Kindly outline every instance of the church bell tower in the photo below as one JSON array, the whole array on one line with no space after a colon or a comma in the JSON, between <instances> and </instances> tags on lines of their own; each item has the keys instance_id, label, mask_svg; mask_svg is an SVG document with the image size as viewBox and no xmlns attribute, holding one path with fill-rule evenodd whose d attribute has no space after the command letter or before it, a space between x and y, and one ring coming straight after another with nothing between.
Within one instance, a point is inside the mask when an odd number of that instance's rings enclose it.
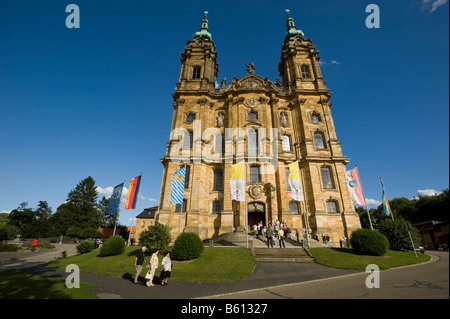
<instances>
[{"instance_id":1,"label":"church bell tower","mask_svg":"<svg viewBox=\"0 0 450 319\"><path fill-rule=\"evenodd\" d=\"M205 15L202 21L200 30L194 34L193 39L188 41L184 51L181 56L181 60L182 66L178 83L177 84L177 90L200 90L205 91L214 90L218 71L218 65L216 61L217 57L217 53L215 50L215 45L209 32L209 24L207 18L207 11L205 11Z\"/></svg>"}]
</instances>

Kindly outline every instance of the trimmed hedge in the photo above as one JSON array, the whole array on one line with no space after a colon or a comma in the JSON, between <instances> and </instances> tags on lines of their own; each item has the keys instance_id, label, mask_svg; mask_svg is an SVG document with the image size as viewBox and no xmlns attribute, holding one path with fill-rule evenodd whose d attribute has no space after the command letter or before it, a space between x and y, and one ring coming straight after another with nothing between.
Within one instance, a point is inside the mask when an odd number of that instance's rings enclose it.
<instances>
[{"instance_id":1,"label":"trimmed hedge","mask_svg":"<svg viewBox=\"0 0 450 319\"><path fill-rule=\"evenodd\" d=\"M185 260L189 260L197 258L200 256L204 249L204 245L202 241L198 235L192 232L187 232L181 234L175 241L173 246L171 255L174 260L178 260L182 261Z\"/></svg>"},{"instance_id":2,"label":"trimmed hedge","mask_svg":"<svg viewBox=\"0 0 450 319\"><path fill-rule=\"evenodd\" d=\"M365 229L358 229L352 233L350 241L353 248L356 253L361 255L365 255L380 256L384 255L389 247L389 242L386 236L375 230Z\"/></svg>"},{"instance_id":3,"label":"trimmed hedge","mask_svg":"<svg viewBox=\"0 0 450 319\"><path fill-rule=\"evenodd\" d=\"M94 250L95 246L94 247L94 242L89 240L90 241L84 241L79 244L78 244L76 248L79 254L82 254L87 253L93 250Z\"/></svg>"},{"instance_id":4,"label":"trimmed hedge","mask_svg":"<svg viewBox=\"0 0 450 319\"><path fill-rule=\"evenodd\" d=\"M123 253L125 249L125 241L121 236L117 235L113 236L112 236L105 241L101 247L99 256L112 256L119 255Z\"/></svg>"}]
</instances>

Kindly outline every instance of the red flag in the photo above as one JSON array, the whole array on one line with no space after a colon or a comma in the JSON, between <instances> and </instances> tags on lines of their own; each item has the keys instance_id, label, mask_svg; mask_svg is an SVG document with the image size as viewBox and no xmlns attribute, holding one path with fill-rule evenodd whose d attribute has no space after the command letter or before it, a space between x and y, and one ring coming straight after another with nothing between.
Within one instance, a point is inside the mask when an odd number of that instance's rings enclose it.
<instances>
[{"instance_id":1,"label":"red flag","mask_svg":"<svg viewBox=\"0 0 450 319\"><path fill-rule=\"evenodd\" d=\"M138 195L141 178L141 176L140 176L133 178L130 182L130 186L128 190L127 196L125 204L125 209L135 209Z\"/></svg>"}]
</instances>

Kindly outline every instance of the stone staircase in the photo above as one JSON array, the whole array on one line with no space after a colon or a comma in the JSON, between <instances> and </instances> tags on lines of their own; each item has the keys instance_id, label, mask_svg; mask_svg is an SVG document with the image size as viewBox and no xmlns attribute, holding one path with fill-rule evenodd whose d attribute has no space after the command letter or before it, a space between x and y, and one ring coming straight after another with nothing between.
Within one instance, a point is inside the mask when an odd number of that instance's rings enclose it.
<instances>
[{"instance_id":1,"label":"stone staircase","mask_svg":"<svg viewBox=\"0 0 450 319\"><path fill-rule=\"evenodd\" d=\"M257 262L298 262L305 263L314 262L313 258L307 249L303 247L297 241L290 238L285 239L285 248L279 248L279 242L277 238L274 248L268 248L265 241L262 240L249 234L248 237L248 247L252 248L252 253ZM234 232L232 233L226 233L214 238L204 240L205 246L223 246L246 247L247 241L245 232ZM315 247L317 242L313 240L310 240L310 246ZM319 242L318 245L322 245Z\"/></svg>"},{"instance_id":2,"label":"stone staircase","mask_svg":"<svg viewBox=\"0 0 450 319\"><path fill-rule=\"evenodd\" d=\"M298 263L313 263L314 261L313 257L308 253L307 249L298 247L294 248L269 248L252 248L252 252L257 262L289 263L293 262Z\"/></svg>"}]
</instances>

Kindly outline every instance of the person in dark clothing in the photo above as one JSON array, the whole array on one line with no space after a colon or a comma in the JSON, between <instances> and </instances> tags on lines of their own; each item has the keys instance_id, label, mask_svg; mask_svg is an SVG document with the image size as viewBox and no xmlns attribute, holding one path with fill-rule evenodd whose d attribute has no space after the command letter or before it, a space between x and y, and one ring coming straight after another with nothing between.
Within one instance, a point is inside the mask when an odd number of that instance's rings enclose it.
<instances>
[{"instance_id":1,"label":"person in dark clothing","mask_svg":"<svg viewBox=\"0 0 450 319\"><path fill-rule=\"evenodd\" d=\"M138 252L135 261L134 265L135 263L136 274L134 279L134 283L137 284L138 282L138 278L140 275L142 271L142 266L145 260L145 254L146 248L144 245Z\"/></svg>"}]
</instances>

